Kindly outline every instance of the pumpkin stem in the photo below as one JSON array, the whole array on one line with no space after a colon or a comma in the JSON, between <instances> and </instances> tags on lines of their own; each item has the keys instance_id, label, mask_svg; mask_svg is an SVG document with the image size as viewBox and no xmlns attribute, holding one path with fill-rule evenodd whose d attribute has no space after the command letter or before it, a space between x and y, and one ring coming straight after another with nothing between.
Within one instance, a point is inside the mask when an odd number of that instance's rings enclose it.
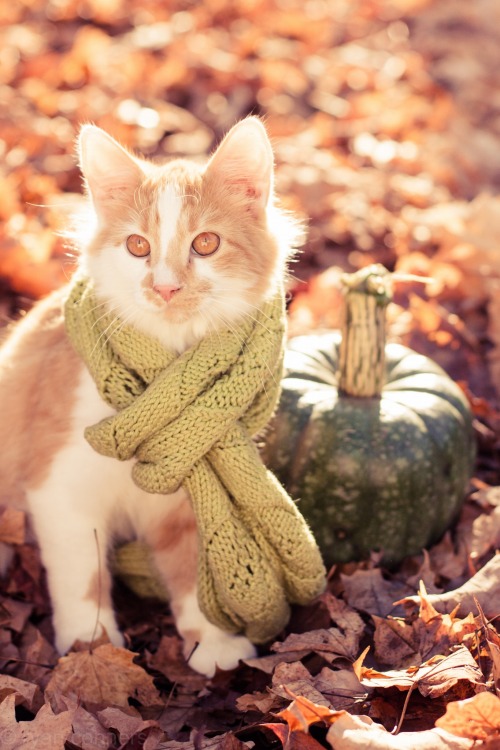
<instances>
[{"instance_id":1,"label":"pumpkin stem","mask_svg":"<svg viewBox=\"0 0 500 750\"><path fill-rule=\"evenodd\" d=\"M342 278L345 297L345 307L339 356L339 392L356 397L379 397L385 382L385 310L392 297L390 273L382 264L375 264L351 274L344 274Z\"/></svg>"}]
</instances>

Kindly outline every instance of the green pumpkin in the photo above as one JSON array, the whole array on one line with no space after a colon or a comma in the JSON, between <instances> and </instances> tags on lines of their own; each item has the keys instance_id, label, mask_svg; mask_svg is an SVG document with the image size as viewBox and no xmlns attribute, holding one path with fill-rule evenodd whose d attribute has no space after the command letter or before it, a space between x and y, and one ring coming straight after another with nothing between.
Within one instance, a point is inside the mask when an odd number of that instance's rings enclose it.
<instances>
[{"instance_id":1,"label":"green pumpkin","mask_svg":"<svg viewBox=\"0 0 500 750\"><path fill-rule=\"evenodd\" d=\"M342 335L338 332L300 337L291 341L286 355L283 391L278 411L267 434L262 456L297 502L318 541L327 564L367 558L372 550L381 550L385 564L393 564L437 541L458 515L471 475L475 453L471 413L461 390L435 362L401 345L384 343L385 306L390 298L385 270L378 266L366 270L348 285L346 321Z\"/></svg>"}]
</instances>

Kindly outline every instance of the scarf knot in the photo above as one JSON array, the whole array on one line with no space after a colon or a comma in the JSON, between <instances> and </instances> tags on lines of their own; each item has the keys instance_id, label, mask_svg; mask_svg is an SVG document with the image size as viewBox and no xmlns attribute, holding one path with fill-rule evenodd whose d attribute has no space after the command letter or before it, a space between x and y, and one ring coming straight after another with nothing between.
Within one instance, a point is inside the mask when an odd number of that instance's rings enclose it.
<instances>
[{"instance_id":1,"label":"scarf knot","mask_svg":"<svg viewBox=\"0 0 500 750\"><path fill-rule=\"evenodd\" d=\"M289 620L289 603L306 604L324 589L325 573L319 550L300 512L274 476L264 467L252 437L268 423L279 398L285 335L285 311L282 293L264 303L254 316L246 318L240 326L211 334L179 356L165 349L159 342L105 313L96 302L91 282L83 277L73 280L65 308L66 327L71 341L86 364L103 399L117 411L115 415L85 429L85 438L98 453L120 460L134 459L132 470L133 481L146 492L168 494L183 484L191 498L199 533L198 595L201 609L211 622L230 632L244 632L253 642L263 642L275 636Z\"/></svg>"}]
</instances>

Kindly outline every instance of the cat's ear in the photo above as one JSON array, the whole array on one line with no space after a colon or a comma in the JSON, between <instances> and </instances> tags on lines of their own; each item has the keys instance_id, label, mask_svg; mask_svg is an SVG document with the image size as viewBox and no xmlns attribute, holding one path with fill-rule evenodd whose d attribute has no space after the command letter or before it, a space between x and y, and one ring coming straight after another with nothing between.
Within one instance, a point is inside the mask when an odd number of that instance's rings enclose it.
<instances>
[{"instance_id":1,"label":"cat's ear","mask_svg":"<svg viewBox=\"0 0 500 750\"><path fill-rule=\"evenodd\" d=\"M256 117L248 117L237 124L229 131L207 165L207 174L214 175L225 183L236 192L243 193L251 205L263 210L267 205L273 190L273 168L274 160L271 145L265 129L261 121Z\"/></svg>"},{"instance_id":2,"label":"cat's ear","mask_svg":"<svg viewBox=\"0 0 500 750\"><path fill-rule=\"evenodd\" d=\"M78 143L78 150L81 169L98 215L108 216L125 204L129 204L133 197L134 192L141 182L144 175L137 162L130 154L109 135L99 127L92 125L86 125L81 128Z\"/></svg>"}]
</instances>

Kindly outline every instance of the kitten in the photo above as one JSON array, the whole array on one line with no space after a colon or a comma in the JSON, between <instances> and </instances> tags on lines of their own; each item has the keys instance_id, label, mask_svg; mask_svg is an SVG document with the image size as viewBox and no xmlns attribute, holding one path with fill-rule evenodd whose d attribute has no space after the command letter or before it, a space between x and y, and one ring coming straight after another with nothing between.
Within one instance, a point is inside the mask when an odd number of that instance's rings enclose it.
<instances>
[{"instance_id":1,"label":"kitten","mask_svg":"<svg viewBox=\"0 0 500 750\"><path fill-rule=\"evenodd\" d=\"M95 627L100 593L99 622L115 645L124 644L112 610L110 572L99 572L96 538L102 551L121 540L140 538L149 544L169 592L171 605L187 658L198 642L189 662L195 670L210 676L218 666L227 670L254 653L254 647L245 637L227 634L208 622L198 607L196 589L197 531L189 499L183 488L168 496L146 494L131 481L131 464L101 456L84 441L83 429L112 414L112 409L100 398L91 376L66 337L62 309L66 292L64 288L38 304L15 328L0 351L0 458L0 504L15 504L29 511L47 573L58 651L65 653L76 639L90 640ZM251 117L234 126L205 167L179 159L160 166L133 156L97 126L83 126L79 141L81 167L87 186L91 211L79 257L80 268L93 280L100 308L159 340L166 347L179 354L219 327L232 327L275 291L284 273L294 234L293 224L273 205L273 155L265 129L257 118Z\"/></svg>"}]
</instances>

